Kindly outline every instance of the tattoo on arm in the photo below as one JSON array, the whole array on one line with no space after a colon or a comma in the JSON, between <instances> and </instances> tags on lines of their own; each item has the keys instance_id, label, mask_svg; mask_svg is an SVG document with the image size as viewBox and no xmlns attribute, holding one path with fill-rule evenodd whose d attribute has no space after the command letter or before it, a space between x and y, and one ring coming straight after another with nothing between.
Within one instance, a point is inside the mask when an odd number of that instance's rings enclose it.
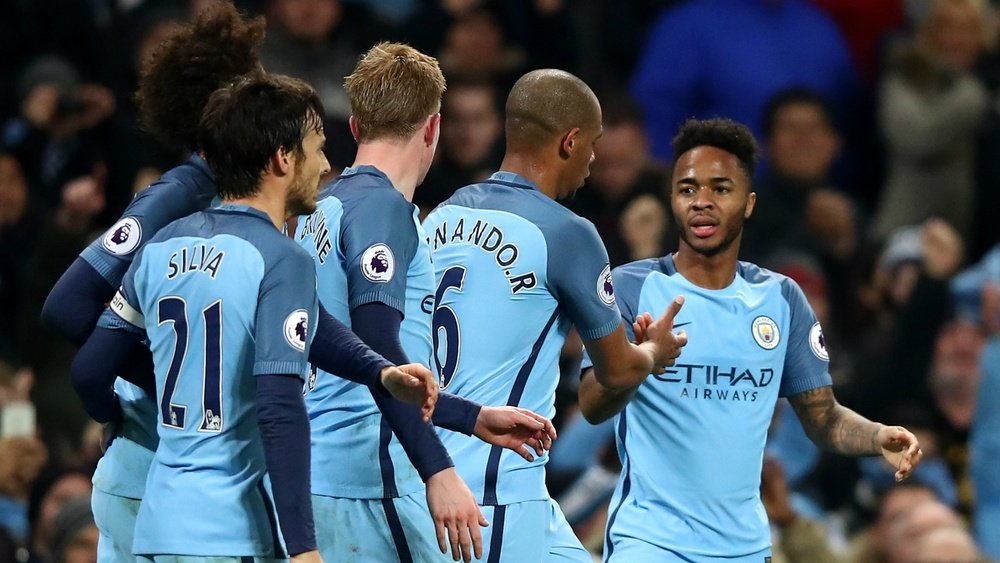
<instances>
[{"instance_id":1,"label":"tattoo on arm","mask_svg":"<svg viewBox=\"0 0 1000 563\"><path fill-rule=\"evenodd\" d=\"M881 454L881 448L877 436L882 425L873 422L838 403L835 398L831 386L823 386L792 396L789 400L810 439L825 450L844 455L860 456Z\"/></svg>"}]
</instances>

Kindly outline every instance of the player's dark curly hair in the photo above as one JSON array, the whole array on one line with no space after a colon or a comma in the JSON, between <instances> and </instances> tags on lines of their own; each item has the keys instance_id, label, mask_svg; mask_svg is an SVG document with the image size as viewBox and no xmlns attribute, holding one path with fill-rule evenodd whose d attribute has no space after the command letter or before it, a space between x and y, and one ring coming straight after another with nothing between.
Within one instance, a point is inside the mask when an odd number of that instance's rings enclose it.
<instances>
[{"instance_id":1,"label":"player's dark curly hair","mask_svg":"<svg viewBox=\"0 0 1000 563\"><path fill-rule=\"evenodd\" d=\"M682 155L690 150L700 146L711 146L727 152L737 157L748 178L753 178L759 158L759 148L749 128L742 124L729 119L720 118L704 120L689 119L682 126L679 132L672 141L675 163Z\"/></svg>"},{"instance_id":2,"label":"player's dark curly hair","mask_svg":"<svg viewBox=\"0 0 1000 563\"><path fill-rule=\"evenodd\" d=\"M242 75L257 71L261 68L257 53L265 33L265 21L263 17L245 19L230 2L219 2L200 13L196 19L172 34L156 48L147 71L141 76L135 97L140 111L140 121L144 129L170 147L192 151L198 150L197 130L203 109L212 93Z\"/></svg>"}]
</instances>

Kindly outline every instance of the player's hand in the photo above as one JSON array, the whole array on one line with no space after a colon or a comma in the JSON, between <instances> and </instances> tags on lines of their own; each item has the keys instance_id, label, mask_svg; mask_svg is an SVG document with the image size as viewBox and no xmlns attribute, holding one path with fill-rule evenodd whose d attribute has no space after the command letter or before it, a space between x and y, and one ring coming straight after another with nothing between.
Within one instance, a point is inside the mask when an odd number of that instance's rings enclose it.
<instances>
[{"instance_id":1,"label":"player's hand","mask_svg":"<svg viewBox=\"0 0 1000 563\"><path fill-rule=\"evenodd\" d=\"M485 442L511 450L530 462L534 460L531 450L539 457L551 448L552 442L557 436L551 421L529 410L512 406L496 407L483 406L476 421L474 435Z\"/></svg>"},{"instance_id":2,"label":"player's hand","mask_svg":"<svg viewBox=\"0 0 1000 563\"><path fill-rule=\"evenodd\" d=\"M673 329L674 318L684 304L684 296L678 296L670 304L663 315L645 328L646 343L652 344L654 365L651 373L660 374L668 367L674 365L676 359L687 342L687 336L684 330L674 334Z\"/></svg>"},{"instance_id":3,"label":"player's hand","mask_svg":"<svg viewBox=\"0 0 1000 563\"><path fill-rule=\"evenodd\" d=\"M640 344L647 340L646 332L649 326L653 321L651 314L647 312L638 316L632 326L634 335L633 343Z\"/></svg>"},{"instance_id":4,"label":"player's hand","mask_svg":"<svg viewBox=\"0 0 1000 563\"><path fill-rule=\"evenodd\" d=\"M438 389L437 378L425 367L419 364L406 364L399 366L394 366L383 369L380 376L382 384L397 400L421 406L424 422L430 422L438 396Z\"/></svg>"},{"instance_id":5,"label":"player's hand","mask_svg":"<svg viewBox=\"0 0 1000 563\"><path fill-rule=\"evenodd\" d=\"M294 555L290 558L290 563L324 563L317 549L310 551Z\"/></svg>"},{"instance_id":6,"label":"player's hand","mask_svg":"<svg viewBox=\"0 0 1000 563\"><path fill-rule=\"evenodd\" d=\"M897 482L906 479L913 471L923 457L923 453L915 436L903 427L895 426L882 426L876 436L882 455L891 465L897 469L895 476Z\"/></svg>"},{"instance_id":7,"label":"player's hand","mask_svg":"<svg viewBox=\"0 0 1000 563\"><path fill-rule=\"evenodd\" d=\"M439 547L442 553L447 553L450 542L453 560L470 562L473 556L479 560L483 555L482 538L479 528L489 525L470 490L453 468L448 468L433 475L427 482L426 494L428 507L434 521Z\"/></svg>"}]
</instances>

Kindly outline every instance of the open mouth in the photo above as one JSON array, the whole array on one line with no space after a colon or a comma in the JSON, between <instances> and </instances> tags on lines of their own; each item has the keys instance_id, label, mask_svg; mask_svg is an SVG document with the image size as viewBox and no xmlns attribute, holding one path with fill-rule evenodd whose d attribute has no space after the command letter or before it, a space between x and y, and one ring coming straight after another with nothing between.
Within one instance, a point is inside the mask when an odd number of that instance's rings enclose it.
<instances>
[{"instance_id":1,"label":"open mouth","mask_svg":"<svg viewBox=\"0 0 1000 563\"><path fill-rule=\"evenodd\" d=\"M712 236L718 230L718 223L707 217L696 217L689 221L689 226L694 235L700 238L707 238Z\"/></svg>"}]
</instances>

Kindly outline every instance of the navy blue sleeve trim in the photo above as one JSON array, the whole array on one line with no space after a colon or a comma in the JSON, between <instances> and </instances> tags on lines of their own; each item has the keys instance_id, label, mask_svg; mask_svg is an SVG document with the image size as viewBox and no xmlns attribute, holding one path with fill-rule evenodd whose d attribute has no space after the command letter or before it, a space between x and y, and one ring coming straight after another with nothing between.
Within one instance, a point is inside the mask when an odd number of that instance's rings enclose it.
<instances>
[{"instance_id":1,"label":"navy blue sleeve trim","mask_svg":"<svg viewBox=\"0 0 1000 563\"><path fill-rule=\"evenodd\" d=\"M381 413L399 440L408 458L414 466L424 483L433 475L443 470L455 466L431 423L423 423L422 412L418 406L403 402L382 393L372 391L372 395Z\"/></svg>"},{"instance_id":2,"label":"navy blue sleeve trim","mask_svg":"<svg viewBox=\"0 0 1000 563\"><path fill-rule=\"evenodd\" d=\"M468 435L474 435L476 422L483 406L477 403L449 393L440 393L435 409L433 422L436 426Z\"/></svg>"},{"instance_id":3,"label":"navy blue sleeve trim","mask_svg":"<svg viewBox=\"0 0 1000 563\"><path fill-rule=\"evenodd\" d=\"M435 473L453 466L452 461L431 424L423 422L421 408L397 400L389 396L387 392L372 393L376 403L386 421L396 435L409 458L425 483ZM398 364L409 363L399 340L399 331L403 316L399 311L383 303L368 303L351 312L351 323L358 336L387 358Z\"/></svg>"},{"instance_id":4,"label":"navy blue sleeve trim","mask_svg":"<svg viewBox=\"0 0 1000 563\"><path fill-rule=\"evenodd\" d=\"M113 390L113 385L117 371L129 357L135 346L141 346L141 333L97 327L78 352L71 365L71 378L74 389L80 398L87 413L95 420L102 423L114 422L121 416L121 410L117 397Z\"/></svg>"},{"instance_id":5,"label":"navy blue sleeve trim","mask_svg":"<svg viewBox=\"0 0 1000 563\"><path fill-rule=\"evenodd\" d=\"M360 306L351 311L351 318L352 328L356 335L376 352L397 365L409 363L399 337L401 323L403 319L403 314L393 306L380 302L371 302Z\"/></svg>"},{"instance_id":6,"label":"navy blue sleeve trim","mask_svg":"<svg viewBox=\"0 0 1000 563\"><path fill-rule=\"evenodd\" d=\"M324 371L335 374L351 381L377 389L381 387L380 380L380 372L393 364L369 347L345 325L328 313L320 302L317 331L309 351L309 361Z\"/></svg>"},{"instance_id":7,"label":"navy blue sleeve trim","mask_svg":"<svg viewBox=\"0 0 1000 563\"><path fill-rule=\"evenodd\" d=\"M282 533L289 555L295 555L316 549L316 543L310 492L310 431L308 417L302 395L302 384L297 374L272 374L258 376L256 395L257 417L262 439L265 459L272 486L275 506Z\"/></svg>"},{"instance_id":8,"label":"navy blue sleeve trim","mask_svg":"<svg viewBox=\"0 0 1000 563\"><path fill-rule=\"evenodd\" d=\"M65 272L53 287L44 304L41 315L41 319L44 325L56 331L77 346L81 346L92 332L106 304L114 296L115 290L87 261L78 257Z\"/></svg>"}]
</instances>

